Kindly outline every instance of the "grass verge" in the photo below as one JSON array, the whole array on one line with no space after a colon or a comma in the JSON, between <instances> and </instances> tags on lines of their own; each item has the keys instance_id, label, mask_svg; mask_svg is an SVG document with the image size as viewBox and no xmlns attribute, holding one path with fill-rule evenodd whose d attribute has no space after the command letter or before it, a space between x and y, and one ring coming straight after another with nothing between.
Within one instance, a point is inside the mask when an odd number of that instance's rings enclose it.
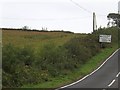
<instances>
[{"instance_id":1,"label":"grass verge","mask_svg":"<svg viewBox=\"0 0 120 90\"><path fill-rule=\"evenodd\" d=\"M78 69L77 69L69 74L70 75L55 77L57 78L51 78L51 81L46 82L35 85L26 85L22 87L26 88L30 87L28 88L57 88L62 86L73 82L83 77L88 74L94 70L99 66L100 66L101 63L106 59L119 47L115 46L114 46L111 48L102 49L100 53L99 53L95 56L90 59L87 63L83 65Z\"/></svg>"}]
</instances>

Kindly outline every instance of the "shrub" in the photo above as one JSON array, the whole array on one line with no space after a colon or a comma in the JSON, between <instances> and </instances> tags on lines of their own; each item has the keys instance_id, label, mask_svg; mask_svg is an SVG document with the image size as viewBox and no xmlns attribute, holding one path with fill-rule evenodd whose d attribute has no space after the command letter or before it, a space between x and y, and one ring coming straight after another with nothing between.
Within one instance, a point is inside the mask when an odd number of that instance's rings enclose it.
<instances>
[{"instance_id":1,"label":"shrub","mask_svg":"<svg viewBox=\"0 0 120 90\"><path fill-rule=\"evenodd\" d=\"M111 34L113 38L112 43L112 44L105 44L104 42L104 47L110 47L111 45L116 43L116 41L118 41L117 33L116 29L112 28L107 28L109 29L102 29L97 31L92 34L89 34L85 37L77 37L73 38L61 46L57 46L53 43L47 43L44 47L39 49L36 51L31 47L27 46L19 48L11 44L9 44L3 47L3 57L2 55L3 63L2 61L3 69L2 67L3 73L2 71L3 76L2 79L3 87L20 87L27 84L31 84L42 83L50 80L51 77L56 77L60 75L63 76L68 74L72 71L79 67L88 61L91 57L95 55L101 50L100 45L99 41L98 43L99 35L102 34Z\"/></svg>"},{"instance_id":2,"label":"shrub","mask_svg":"<svg viewBox=\"0 0 120 90\"><path fill-rule=\"evenodd\" d=\"M34 53L30 47L18 48L12 45L13 44L9 44L3 47L3 69L2 67L3 71L3 86L15 87L19 87L25 84L30 83L35 83L39 81L38 77L37 79L36 77L40 76L38 74L40 73L36 73L39 71L35 71L32 65L33 65L34 61Z\"/></svg>"}]
</instances>

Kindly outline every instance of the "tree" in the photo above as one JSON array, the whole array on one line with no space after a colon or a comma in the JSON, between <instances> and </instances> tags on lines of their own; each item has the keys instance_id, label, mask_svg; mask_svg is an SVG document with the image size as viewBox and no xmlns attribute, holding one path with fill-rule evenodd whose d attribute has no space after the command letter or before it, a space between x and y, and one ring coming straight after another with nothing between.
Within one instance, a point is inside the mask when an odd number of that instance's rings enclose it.
<instances>
[{"instance_id":1,"label":"tree","mask_svg":"<svg viewBox=\"0 0 120 90\"><path fill-rule=\"evenodd\" d=\"M24 26L23 29L24 30L26 30L30 28L28 26Z\"/></svg>"},{"instance_id":2,"label":"tree","mask_svg":"<svg viewBox=\"0 0 120 90\"><path fill-rule=\"evenodd\" d=\"M116 24L120 29L120 14L114 13L109 13L107 17L110 21L112 19L113 20L112 24ZM110 23L111 22L107 23L110 24Z\"/></svg>"}]
</instances>

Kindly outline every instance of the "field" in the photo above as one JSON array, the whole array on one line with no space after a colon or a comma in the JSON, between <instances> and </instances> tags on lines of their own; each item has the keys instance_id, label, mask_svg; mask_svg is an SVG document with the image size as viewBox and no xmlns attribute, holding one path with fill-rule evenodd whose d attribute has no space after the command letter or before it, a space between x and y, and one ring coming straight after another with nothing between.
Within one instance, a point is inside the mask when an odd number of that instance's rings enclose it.
<instances>
[{"instance_id":1,"label":"field","mask_svg":"<svg viewBox=\"0 0 120 90\"><path fill-rule=\"evenodd\" d=\"M87 35L69 33L59 32L38 32L34 31L30 32L29 31L13 30L3 30L2 32L3 38L2 36L3 45L9 44L10 43L16 46L20 47L27 46L31 46L36 49L41 48L46 44L51 43L55 44L56 46L60 46L64 44L66 42L72 38L77 37L84 37Z\"/></svg>"},{"instance_id":2,"label":"field","mask_svg":"<svg viewBox=\"0 0 120 90\"><path fill-rule=\"evenodd\" d=\"M2 54L3 65L2 70L3 70L2 74L3 74L2 80L3 78L3 88L10 87L28 87L51 88L55 88L68 83L75 81L75 80L80 78L89 73L97 67L103 61L114 51L118 48L118 30L115 26L110 28L102 28L95 32L91 34L80 34L61 32L41 32L33 31L13 30L2 30L2 32L3 38L2 36L3 46L2 50L3 56ZM103 47L100 47L100 43L98 42L99 38L98 38L100 34L111 34L112 36L112 43L103 43Z\"/></svg>"},{"instance_id":3,"label":"field","mask_svg":"<svg viewBox=\"0 0 120 90\"><path fill-rule=\"evenodd\" d=\"M34 81L31 84L39 83L51 80L52 77L56 77L58 74L57 70L59 71L63 66L63 70L65 67L67 69L65 70L58 72L62 74L66 74L70 72L70 70L67 70L68 67L69 69L69 65L67 68L66 66L70 64L67 59L68 56L64 46L65 45L67 41L68 42L73 38L82 38L88 36L84 34L78 34L62 32L43 32L31 31L13 30L4 30L2 31L3 51L3 69L4 67L3 73L4 77L3 78L3 86L8 87L12 86L13 87L18 87L23 86L20 84L29 84L32 79ZM17 80L16 83L11 83L11 81L14 81L15 77ZM27 79L26 75L28 75L29 78ZM34 78L37 77L38 77L39 75L39 79ZM19 77L18 74L21 74ZM55 66L54 64L55 62L56 64ZM26 66L28 67L30 68L26 68ZM13 77L9 77L12 75ZM62 62L63 60L63 63L59 63ZM45 75L45 76L42 75L46 74ZM58 63L58 66L56 66L57 65ZM28 71L30 70L31 72ZM8 86L5 85L7 84ZM12 78L14 77L14 79ZM17 76L18 78L16 78ZM63 57L64 56L66 57ZM72 65L72 62L71 63Z\"/></svg>"}]
</instances>

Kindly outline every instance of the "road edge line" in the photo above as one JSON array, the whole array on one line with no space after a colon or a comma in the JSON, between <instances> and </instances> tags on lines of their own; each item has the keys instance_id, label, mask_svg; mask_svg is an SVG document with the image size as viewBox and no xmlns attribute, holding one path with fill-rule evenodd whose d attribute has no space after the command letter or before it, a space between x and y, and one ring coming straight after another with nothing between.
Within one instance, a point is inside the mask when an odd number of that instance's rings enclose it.
<instances>
[{"instance_id":1,"label":"road edge line","mask_svg":"<svg viewBox=\"0 0 120 90\"><path fill-rule=\"evenodd\" d=\"M73 85L78 83L85 79L89 76L93 74L99 70L110 58L114 55L116 54L114 53L117 53L120 49L120 48L118 49L114 52L113 51L112 55L109 56L98 68L89 74L83 77L82 79L78 80L77 81L67 85L61 87L57 89L54 90L57 90L62 89Z\"/></svg>"},{"instance_id":2,"label":"road edge line","mask_svg":"<svg viewBox=\"0 0 120 90\"><path fill-rule=\"evenodd\" d=\"M108 86L109 88L112 84L113 86L114 81L115 83L115 78Z\"/></svg>"},{"instance_id":3,"label":"road edge line","mask_svg":"<svg viewBox=\"0 0 120 90\"><path fill-rule=\"evenodd\" d=\"M120 72L115 76L118 77L119 77L120 73Z\"/></svg>"}]
</instances>

